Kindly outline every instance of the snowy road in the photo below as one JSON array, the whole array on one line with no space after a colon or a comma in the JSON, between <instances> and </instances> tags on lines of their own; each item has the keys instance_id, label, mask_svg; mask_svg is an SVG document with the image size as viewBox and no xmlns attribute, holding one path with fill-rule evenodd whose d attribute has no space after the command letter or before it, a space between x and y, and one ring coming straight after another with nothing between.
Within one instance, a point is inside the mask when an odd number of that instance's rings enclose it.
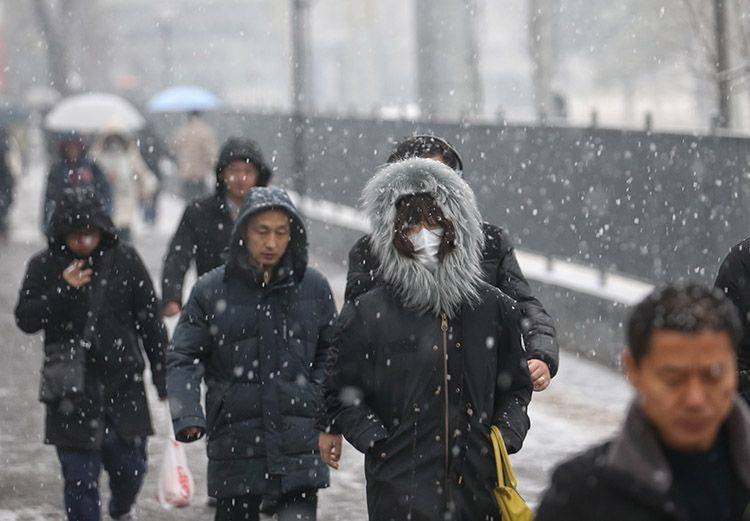
<instances>
[{"instance_id":1,"label":"snowy road","mask_svg":"<svg viewBox=\"0 0 750 521\"><path fill-rule=\"evenodd\" d=\"M62 519L62 485L54 448L42 445L43 411L37 400L38 372L41 362L41 336L29 337L15 327L12 313L27 258L44 245L37 230L39 201L38 182L25 178L21 184L13 216L14 234L10 243L0 247L0 346L0 488L0 521L20 520ZM591 362L563 354L560 373L546 392L535 394L530 410L532 428L521 453L513 457L522 493L533 503L544 488L553 466L566 456L606 437L618 426L630 396L629 388L621 375ZM210 519L213 513L205 504L205 444L200 442L187 446L190 466L196 478L198 493L193 506L182 510L167 512L161 510L155 498L158 469L164 445L165 409L151 395L158 436L151 438L149 470L138 507L142 519ZM359 521L366 519L362 456L346 446L341 470L333 473L331 487L321 493L319 518L323 520ZM160 262L168 241L168 234L176 224L180 209L179 204L165 197L162 204L164 211L159 224L153 229L139 228L135 244L158 281ZM344 275L338 267L319 265L320 269L328 275L335 290L340 296L343 292ZM106 495L106 479L101 483Z\"/></svg>"}]
</instances>

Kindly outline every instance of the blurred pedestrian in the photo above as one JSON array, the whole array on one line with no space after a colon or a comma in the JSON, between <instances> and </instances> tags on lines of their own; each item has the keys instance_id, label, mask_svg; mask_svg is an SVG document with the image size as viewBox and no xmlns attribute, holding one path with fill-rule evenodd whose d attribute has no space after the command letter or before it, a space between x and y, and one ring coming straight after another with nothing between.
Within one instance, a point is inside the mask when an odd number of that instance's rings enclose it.
<instances>
[{"instance_id":1,"label":"blurred pedestrian","mask_svg":"<svg viewBox=\"0 0 750 521\"><path fill-rule=\"evenodd\" d=\"M231 233L240 208L248 191L254 186L267 186L272 174L257 143L247 138L231 138L223 146L215 167L215 194L193 201L187 206L170 244L164 261L162 285L162 297L164 304L164 314L169 317L176 315L181 311L185 275L194 260L198 277L224 263L222 255L228 247Z\"/></svg>"},{"instance_id":2,"label":"blurred pedestrian","mask_svg":"<svg viewBox=\"0 0 750 521\"><path fill-rule=\"evenodd\" d=\"M218 147L216 135L211 127L203 118L201 112L195 111L189 114L186 123L179 128L175 133L172 140L172 149L177 161L178 171L182 185L182 195L187 202L197 198L204 197L208 189L207 183L214 165Z\"/></svg>"},{"instance_id":3,"label":"blurred pedestrian","mask_svg":"<svg viewBox=\"0 0 750 521\"><path fill-rule=\"evenodd\" d=\"M409 519L429 521L499 521L500 515L492 491L496 474L489 434L491 426L498 425L510 454L520 450L530 423L526 411L533 390L522 344L519 312L511 298L483 281L481 264L483 235L480 215L471 189L449 166L429 159L409 159L384 166L367 184L362 196L373 230L368 243L379 264L383 283L345 304L331 355L327 397L331 423L364 456L369 520ZM323 459L335 468L338 462L324 451Z\"/></svg>"},{"instance_id":4,"label":"blurred pedestrian","mask_svg":"<svg viewBox=\"0 0 750 521\"><path fill-rule=\"evenodd\" d=\"M151 122L147 122L143 129L139 133L136 142L142 157L148 167L154 174L158 181L157 189L152 195L143 201L143 212L145 221L150 224L154 224L158 216L158 200L165 177L170 170L174 168L173 159L171 153Z\"/></svg>"},{"instance_id":5,"label":"blurred pedestrian","mask_svg":"<svg viewBox=\"0 0 750 521\"><path fill-rule=\"evenodd\" d=\"M248 194L234 226L227 263L198 279L175 330L168 358L168 384L174 429L178 441L189 442L208 436L208 494L218 499L215 520L258 520L262 496L274 497L279 521L316 520L317 490L328 485L329 471L318 455L314 416L321 403L325 359L332 339L336 309L327 280L307 263L307 237L303 222L285 192L276 188L255 188ZM201 381L207 385L205 416L201 404Z\"/></svg>"},{"instance_id":6,"label":"blurred pedestrian","mask_svg":"<svg viewBox=\"0 0 750 521\"><path fill-rule=\"evenodd\" d=\"M48 229L48 248L30 259L15 313L18 326L27 333L44 332L45 355L40 388L40 399L46 406L45 443L55 445L62 469L66 513L70 521L100 520L99 475L103 466L109 475L111 494L109 513L113 519L132 519L133 507L147 470L147 437L153 433L143 380L145 357L149 363L154 384L161 399L166 399L165 362L166 332L149 274L135 250L118 239L113 224L95 195L89 191L68 190L59 199Z\"/></svg>"},{"instance_id":7,"label":"blurred pedestrian","mask_svg":"<svg viewBox=\"0 0 750 521\"><path fill-rule=\"evenodd\" d=\"M8 137L7 133L4 129L0 129L0 244L6 243L8 236L8 217L14 198L15 177L8 161Z\"/></svg>"},{"instance_id":8,"label":"blurred pedestrian","mask_svg":"<svg viewBox=\"0 0 750 521\"><path fill-rule=\"evenodd\" d=\"M741 396L750 404L750 237L734 246L721 264L715 283L715 287L721 290L738 309L743 331L743 335L738 350L738 373L739 379L738 388Z\"/></svg>"},{"instance_id":9,"label":"blurred pedestrian","mask_svg":"<svg viewBox=\"0 0 750 521\"><path fill-rule=\"evenodd\" d=\"M111 188L113 202L112 219L121 240L130 241L132 228L141 204L152 196L158 190L158 179L145 163L132 137L119 131L111 131L103 134L91 148L89 156L103 171Z\"/></svg>"},{"instance_id":10,"label":"blurred pedestrian","mask_svg":"<svg viewBox=\"0 0 750 521\"><path fill-rule=\"evenodd\" d=\"M107 214L111 214L112 204L112 192L106 177L97 165L86 157L86 147L82 136L74 133L65 135L58 141L59 160L52 166L48 175L43 205L43 218L42 227L46 234L48 226L58 201L67 189L91 189L103 204Z\"/></svg>"},{"instance_id":11,"label":"blurred pedestrian","mask_svg":"<svg viewBox=\"0 0 750 521\"><path fill-rule=\"evenodd\" d=\"M692 284L659 288L634 308L627 326L628 347L622 356L626 374L636 394L621 430L612 440L589 450L560 465L542 499L536 519L540 521L590 521L606 519L611 521L686 520L739 521L747 518L750 496L750 411L737 394L736 351L742 332L736 310L720 291Z\"/></svg>"}]
</instances>

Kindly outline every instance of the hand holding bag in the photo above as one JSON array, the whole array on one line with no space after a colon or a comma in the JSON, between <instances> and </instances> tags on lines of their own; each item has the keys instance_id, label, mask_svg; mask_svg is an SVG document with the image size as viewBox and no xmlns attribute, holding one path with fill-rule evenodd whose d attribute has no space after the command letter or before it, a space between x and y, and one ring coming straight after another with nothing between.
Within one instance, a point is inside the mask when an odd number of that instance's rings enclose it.
<instances>
[{"instance_id":1,"label":"hand holding bag","mask_svg":"<svg viewBox=\"0 0 750 521\"><path fill-rule=\"evenodd\" d=\"M516 489L517 484L515 475L510 464L509 456L499 429L498 427L493 425L491 428L490 436L493 447L498 479L498 484L494 491L495 498L499 506L503 521L533 521L533 513L522 497Z\"/></svg>"},{"instance_id":2,"label":"hand holding bag","mask_svg":"<svg viewBox=\"0 0 750 521\"><path fill-rule=\"evenodd\" d=\"M159 476L157 497L163 509L179 508L188 506L194 493L194 479L188 467L183 444L175 440L171 418L168 407L165 416L167 420L167 436L164 454Z\"/></svg>"},{"instance_id":3,"label":"hand holding bag","mask_svg":"<svg viewBox=\"0 0 750 521\"><path fill-rule=\"evenodd\" d=\"M50 404L59 402L64 399L72 399L82 395L85 387L85 377L86 353L91 347L100 310L101 310L106 289L106 280L109 275L113 252L107 251L104 255L102 261L102 267L96 280L91 283L96 285L90 300L85 326L81 334L75 337L64 341L52 343L45 346L45 357L41 373L39 401Z\"/></svg>"}]
</instances>

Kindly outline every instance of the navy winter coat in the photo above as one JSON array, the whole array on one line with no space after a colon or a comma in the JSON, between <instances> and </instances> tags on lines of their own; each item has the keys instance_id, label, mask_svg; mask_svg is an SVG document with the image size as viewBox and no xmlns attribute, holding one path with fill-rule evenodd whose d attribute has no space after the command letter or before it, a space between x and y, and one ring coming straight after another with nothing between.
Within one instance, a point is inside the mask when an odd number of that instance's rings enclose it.
<instances>
[{"instance_id":1,"label":"navy winter coat","mask_svg":"<svg viewBox=\"0 0 750 521\"><path fill-rule=\"evenodd\" d=\"M234 497L246 494L278 494L296 490L320 488L328 486L329 472L318 455L315 416L321 404L325 359L332 340L335 305L328 282L318 271L307 266L307 241L302 220L285 193L278 188L254 188L247 197L234 228L227 264L210 272L198 280L182 313L168 357L168 387L175 432L179 434L186 427L196 426L204 429L208 438L208 492L214 497ZM286 210L292 221L292 237L287 250L269 285L264 285L262 274L248 264L248 253L242 241L247 221L256 213L272 208ZM200 384L203 379L207 386L205 416L200 404Z\"/></svg>"}]
</instances>

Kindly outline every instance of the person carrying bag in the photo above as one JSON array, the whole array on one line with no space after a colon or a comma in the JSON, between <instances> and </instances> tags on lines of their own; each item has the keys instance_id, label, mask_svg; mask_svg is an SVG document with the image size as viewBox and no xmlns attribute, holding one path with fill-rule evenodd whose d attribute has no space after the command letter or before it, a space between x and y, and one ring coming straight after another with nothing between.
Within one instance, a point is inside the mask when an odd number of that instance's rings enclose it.
<instances>
[{"instance_id":1,"label":"person carrying bag","mask_svg":"<svg viewBox=\"0 0 750 521\"><path fill-rule=\"evenodd\" d=\"M45 345L45 357L41 373L39 402L53 404L65 399L73 399L83 396L86 382L86 367L87 355L93 347L96 324L103 306L107 279L111 270L112 260L112 251L106 251L102 258L102 268L97 278L96 286L91 297L85 325L81 334L69 339Z\"/></svg>"},{"instance_id":2,"label":"person carrying bag","mask_svg":"<svg viewBox=\"0 0 750 521\"><path fill-rule=\"evenodd\" d=\"M45 360L42 368L39 398L46 405L44 443L55 446L63 477L65 510L69 521L101 521L99 479L102 468L108 473L111 492L108 511L112 519L130 519L147 470L147 438L153 433L143 376L147 361L160 399L166 400L165 362L166 332L149 273L135 250L120 240L113 224L96 195L91 191L71 190L64 193L54 211L48 230L48 248L29 259L15 312L17 325L28 334L44 331Z\"/></svg>"}]
</instances>

